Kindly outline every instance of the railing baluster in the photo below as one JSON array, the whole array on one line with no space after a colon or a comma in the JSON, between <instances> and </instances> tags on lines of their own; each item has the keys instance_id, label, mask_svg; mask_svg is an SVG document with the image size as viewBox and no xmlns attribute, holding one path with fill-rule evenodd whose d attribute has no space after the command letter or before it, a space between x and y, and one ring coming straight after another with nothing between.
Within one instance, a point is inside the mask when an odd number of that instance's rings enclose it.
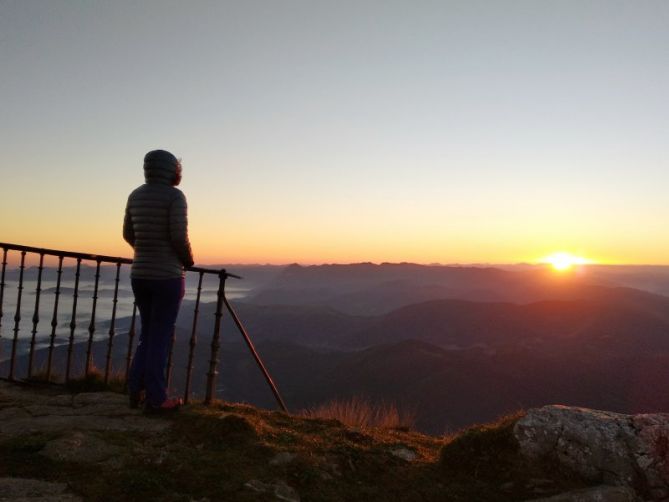
<instances>
[{"instance_id":1,"label":"railing baluster","mask_svg":"<svg viewBox=\"0 0 669 502\"><path fill-rule=\"evenodd\" d=\"M15 322L14 327L14 334L13 338L9 373L8 380L14 380L14 375L16 359L16 353L18 338L18 334L20 329L21 313L21 305L23 286L23 280L25 265L25 261L26 251L22 251L21 254L20 268L16 311L14 319Z\"/></svg>"},{"instance_id":2,"label":"railing baluster","mask_svg":"<svg viewBox=\"0 0 669 502\"><path fill-rule=\"evenodd\" d=\"M135 335L135 326L136 322L137 306L135 302L133 302L133 310L132 314L131 323L128 333L128 345L126 357L126 364L125 375L126 387L129 376L129 373L132 356L133 348L133 343Z\"/></svg>"},{"instance_id":3,"label":"railing baluster","mask_svg":"<svg viewBox=\"0 0 669 502\"><path fill-rule=\"evenodd\" d=\"M115 284L111 319L109 332L107 353L106 358L104 381L106 385L108 383L111 366L111 355L113 344L113 338L115 334L115 326L118 298L119 280L121 263L117 263L116 267Z\"/></svg>"},{"instance_id":4,"label":"railing baluster","mask_svg":"<svg viewBox=\"0 0 669 502\"><path fill-rule=\"evenodd\" d=\"M7 257L8 249L3 247L2 270L0 280L0 354L2 349L2 324L3 310L4 298L5 282L5 278L7 261Z\"/></svg>"},{"instance_id":5,"label":"railing baluster","mask_svg":"<svg viewBox=\"0 0 669 502\"><path fill-rule=\"evenodd\" d=\"M35 295L35 305L32 320L33 325L30 344L28 366L28 378L31 378L33 373L34 351L36 340L37 329L39 321L39 314L41 290L42 275L43 271L44 254L41 252L40 257L38 271L38 277Z\"/></svg>"},{"instance_id":6,"label":"railing baluster","mask_svg":"<svg viewBox=\"0 0 669 502\"><path fill-rule=\"evenodd\" d=\"M51 325L52 330L51 331L47 362L47 381L49 381L51 377L53 354L56 336L56 330L58 323L58 318L59 300L61 293L62 272L63 264L63 256L59 256L59 261L57 273L57 281L55 295L53 314Z\"/></svg>"},{"instance_id":7,"label":"railing baluster","mask_svg":"<svg viewBox=\"0 0 669 502\"><path fill-rule=\"evenodd\" d=\"M199 274L196 299L193 315L192 331L189 343L189 350L184 396L184 403L188 403L190 399L190 395L192 371L194 352L197 341L197 337L196 333L199 313L199 309L204 272L200 271Z\"/></svg>"},{"instance_id":8,"label":"railing baluster","mask_svg":"<svg viewBox=\"0 0 669 502\"><path fill-rule=\"evenodd\" d=\"M69 382L71 374L71 367L73 351L75 331L76 327L76 320L80 275L80 273L82 258L77 258L73 296L73 304L70 325L69 323L70 332L68 344L66 368L65 381Z\"/></svg>"},{"instance_id":9,"label":"railing baluster","mask_svg":"<svg viewBox=\"0 0 669 502\"><path fill-rule=\"evenodd\" d=\"M92 353L92 348L95 329L96 312L97 304L100 274L101 260L99 257L97 260L94 289L91 319L88 330L89 334L86 357L85 376L89 376L93 360Z\"/></svg>"},{"instance_id":10,"label":"railing baluster","mask_svg":"<svg viewBox=\"0 0 669 502\"><path fill-rule=\"evenodd\" d=\"M216 383L218 373L217 369L218 363L218 353L220 345L220 333L222 312L226 274L224 270L219 272L219 286L217 294L217 306L216 304L214 331L211 344L211 351L209 365L209 370L207 374L207 382L205 400L205 404L210 404L215 397Z\"/></svg>"}]
</instances>

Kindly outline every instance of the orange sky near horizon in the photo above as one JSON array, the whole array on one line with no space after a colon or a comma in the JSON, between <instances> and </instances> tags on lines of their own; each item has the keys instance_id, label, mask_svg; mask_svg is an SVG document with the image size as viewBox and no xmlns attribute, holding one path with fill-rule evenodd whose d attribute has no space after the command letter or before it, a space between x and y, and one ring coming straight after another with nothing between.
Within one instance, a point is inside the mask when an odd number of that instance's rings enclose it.
<instances>
[{"instance_id":1,"label":"orange sky near horizon","mask_svg":"<svg viewBox=\"0 0 669 502\"><path fill-rule=\"evenodd\" d=\"M457 226L441 233L437 224L433 229L426 225L411 228L403 225L398 232L389 225L379 225L380 228L351 226L346 230L335 225L311 228L306 223L288 228L284 225L269 225L262 227L239 221L219 233L209 230L218 226L191 210L190 236L197 265L230 264L304 264L382 262L409 262L423 264L499 264L538 263L544 258L557 252L564 252L583 257L595 264L668 265L669 261L659 248L639 249L632 240L626 240L614 235L607 241L602 242L601 236L565 239L562 234L546 232L524 242L519 230L505 235L505 227L487 229L483 235ZM73 220L64 226L46 219L11 229L5 222L1 233L3 242L54 249L132 258L132 248L121 238L122 210L119 206L119 214L102 222L98 219L95 225L83 219Z\"/></svg>"}]
</instances>

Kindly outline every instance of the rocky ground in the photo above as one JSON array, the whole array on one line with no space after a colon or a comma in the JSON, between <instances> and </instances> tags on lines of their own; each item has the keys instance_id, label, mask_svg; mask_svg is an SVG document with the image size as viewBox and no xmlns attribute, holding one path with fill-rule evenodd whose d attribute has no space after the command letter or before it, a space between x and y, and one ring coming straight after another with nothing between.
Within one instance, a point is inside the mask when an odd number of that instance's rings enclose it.
<instances>
[{"instance_id":1,"label":"rocky ground","mask_svg":"<svg viewBox=\"0 0 669 502\"><path fill-rule=\"evenodd\" d=\"M158 500L165 501L268 501L518 501L522 500L623 502L646 499L665 500L657 476L648 484L630 449L618 451L614 468L609 469L606 452L594 455L586 436L577 432L579 423L601 435L610 433L593 423L601 424L601 419L570 408L549 407L502 419L498 423L474 428L451 437L432 437L405 430L347 428L335 420L308 419L238 404L218 403L210 408L195 404L170 417L147 417L127 407L125 395L108 392L66 392L62 387L18 385L0 381L0 501ZM668 455L665 448L643 465L664 470L655 457ZM620 416L608 417L608 425ZM599 441L610 449L610 441ZM627 446L632 436L625 436Z\"/></svg>"}]
</instances>

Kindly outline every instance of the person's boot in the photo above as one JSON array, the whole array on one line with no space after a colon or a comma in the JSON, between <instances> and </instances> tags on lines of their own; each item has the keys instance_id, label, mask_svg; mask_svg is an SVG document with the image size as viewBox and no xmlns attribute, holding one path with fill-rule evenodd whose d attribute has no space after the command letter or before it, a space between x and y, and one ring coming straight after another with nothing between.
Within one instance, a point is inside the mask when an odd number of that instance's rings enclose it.
<instances>
[{"instance_id":1,"label":"person's boot","mask_svg":"<svg viewBox=\"0 0 669 502\"><path fill-rule=\"evenodd\" d=\"M170 413L178 411L182 404L183 404L183 400L180 398L167 398L161 405L156 407L151 405L147 402L145 403L144 412L146 414L161 414Z\"/></svg>"}]
</instances>

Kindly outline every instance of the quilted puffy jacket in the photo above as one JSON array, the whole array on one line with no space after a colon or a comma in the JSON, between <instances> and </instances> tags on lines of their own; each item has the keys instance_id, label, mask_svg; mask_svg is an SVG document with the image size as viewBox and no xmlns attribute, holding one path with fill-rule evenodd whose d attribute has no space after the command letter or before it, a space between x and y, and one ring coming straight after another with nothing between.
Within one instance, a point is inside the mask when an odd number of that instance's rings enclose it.
<instances>
[{"instance_id":1,"label":"quilted puffy jacket","mask_svg":"<svg viewBox=\"0 0 669 502\"><path fill-rule=\"evenodd\" d=\"M131 278L154 279L178 278L184 276L184 267L190 267L194 264L187 228L187 203L184 194L172 184L176 176L178 160L167 151L157 150L148 153L145 158L144 169L146 183L137 188L129 195L126 207L123 229L123 237L134 249L134 257L131 272Z\"/></svg>"}]
</instances>

